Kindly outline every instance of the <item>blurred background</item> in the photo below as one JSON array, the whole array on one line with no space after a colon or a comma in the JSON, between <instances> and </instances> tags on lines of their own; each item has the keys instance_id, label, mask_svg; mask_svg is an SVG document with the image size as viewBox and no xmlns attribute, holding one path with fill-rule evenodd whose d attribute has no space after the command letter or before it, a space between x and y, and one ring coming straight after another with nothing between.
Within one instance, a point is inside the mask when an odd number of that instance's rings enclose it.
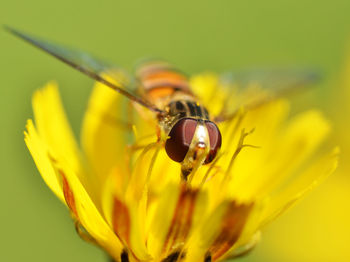
<instances>
[{"instance_id":1,"label":"blurred background","mask_svg":"<svg viewBox=\"0 0 350 262\"><path fill-rule=\"evenodd\" d=\"M315 67L323 71L324 79L319 88L297 99L293 104L296 111L312 107L321 108L334 124L334 131L329 143L340 145L342 150L341 163L336 173L310 194L299 204L265 229L261 243L250 255L237 261L243 262L266 261L300 262L309 261L350 261L350 212L349 208L350 192L350 165L348 160L350 155L349 129L350 97L350 0L264 0L242 1L224 0L218 1L192 0L163 1L159 0L135 1L102 0L98 1L68 0L53 1L35 0L27 1L11 0L0 0L0 24L5 24L62 43L84 49L131 70L137 59L151 55L164 58L176 64L186 72L193 73L210 70L217 72L271 66ZM71 123L77 135L86 103L93 81L8 34L0 29L0 56L1 170L0 197L1 204L0 219L1 234L0 241L0 261L81 261L90 262L107 261L104 253L84 242L77 236L67 210L48 189L40 177L22 138L26 119L31 118L31 93L49 80L57 80Z\"/></svg>"}]
</instances>

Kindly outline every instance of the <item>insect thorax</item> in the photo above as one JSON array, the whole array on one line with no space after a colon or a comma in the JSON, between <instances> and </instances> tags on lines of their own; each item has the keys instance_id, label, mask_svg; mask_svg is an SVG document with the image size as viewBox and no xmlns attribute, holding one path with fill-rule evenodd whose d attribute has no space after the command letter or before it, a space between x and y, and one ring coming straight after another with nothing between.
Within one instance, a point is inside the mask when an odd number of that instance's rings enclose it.
<instances>
[{"instance_id":1,"label":"insect thorax","mask_svg":"<svg viewBox=\"0 0 350 262\"><path fill-rule=\"evenodd\" d=\"M209 114L207 110L204 106L198 104L197 102L189 100L176 100L171 102L166 106L167 116L162 119L161 124L163 127L165 133L169 133L170 130L180 119L185 118L191 118L206 121L204 120L209 120Z\"/></svg>"}]
</instances>

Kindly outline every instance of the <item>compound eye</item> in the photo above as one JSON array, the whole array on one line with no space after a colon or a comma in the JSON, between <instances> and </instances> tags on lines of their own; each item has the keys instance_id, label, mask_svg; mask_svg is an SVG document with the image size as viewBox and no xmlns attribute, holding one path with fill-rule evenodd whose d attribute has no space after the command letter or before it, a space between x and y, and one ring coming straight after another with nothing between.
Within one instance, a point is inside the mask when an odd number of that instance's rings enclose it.
<instances>
[{"instance_id":1,"label":"compound eye","mask_svg":"<svg viewBox=\"0 0 350 262\"><path fill-rule=\"evenodd\" d=\"M169 157L174 161L179 162L183 161L188 151L196 129L197 121L193 119L188 118L181 119L174 125L169 134L170 138L166 141L165 145L165 149Z\"/></svg>"},{"instance_id":2,"label":"compound eye","mask_svg":"<svg viewBox=\"0 0 350 262\"><path fill-rule=\"evenodd\" d=\"M204 163L207 164L213 161L218 151L221 147L222 140L220 131L215 123L214 123L210 121L206 121L205 124L207 128L209 136L210 146L210 150Z\"/></svg>"}]
</instances>

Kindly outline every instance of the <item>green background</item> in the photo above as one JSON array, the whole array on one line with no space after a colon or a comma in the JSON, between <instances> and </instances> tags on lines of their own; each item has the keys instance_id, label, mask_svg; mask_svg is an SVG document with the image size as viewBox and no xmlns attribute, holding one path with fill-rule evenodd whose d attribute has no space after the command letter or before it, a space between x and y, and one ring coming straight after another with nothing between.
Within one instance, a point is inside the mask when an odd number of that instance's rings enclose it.
<instances>
[{"instance_id":1,"label":"green background","mask_svg":"<svg viewBox=\"0 0 350 262\"><path fill-rule=\"evenodd\" d=\"M129 69L140 58L151 55L168 59L190 73L200 72L204 70L224 71L250 67L290 65L313 65L323 70L325 77L325 83L313 104L327 108L328 84L336 77L342 65L350 31L350 0L270 0L236 1L232 0L210 1L116 1L109 0L97 1L67 0L55 1L33 0L29 1L9 0L0 0L0 24L7 24L17 28L55 41L87 50ZM52 78L57 81L74 130L78 134L82 116L93 81L1 30L0 35L0 55L1 169L0 197L1 201L0 226L0 261L107 261L104 253L80 240L73 228L73 224L66 209L49 190L41 179L23 141L23 132L26 119L31 118L31 93ZM298 245L288 242L288 228L278 226L289 215L296 224L312 214L297 213L293 210L265 230L262 242L251 255L239 261L287 261L288 254L282 254L270 246L269 240L282 231L285 238L281 240L281 245ZM308 232L304 228L301 237ZM296 261L308 261L301 258Z\"/></svg>"}]
</instances>

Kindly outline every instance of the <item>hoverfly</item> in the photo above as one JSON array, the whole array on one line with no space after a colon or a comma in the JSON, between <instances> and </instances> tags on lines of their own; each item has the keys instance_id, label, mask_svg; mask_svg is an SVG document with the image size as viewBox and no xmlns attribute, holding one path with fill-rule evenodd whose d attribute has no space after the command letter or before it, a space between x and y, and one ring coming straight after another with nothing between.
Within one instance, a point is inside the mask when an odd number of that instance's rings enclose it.
<instances>
[{"instance_id":1,"label":"hoverfly","mask_svg":"<svg viewBox=\"0 0 350 262\"><path fill-rule=\"evenodd\" d=\"M118 81L110 81L111 76L106 77L106 72L114 67L84 52L63 47L26 34L9 27L5 27L9 32L51 55L93 79L113 89L134 102L153 112L158 121L161 133L167 137L164 146L167 154L172 160L181 164L182 177L185 181L195 166L212 163L221 147L222 139L217 123L231 119L237 114L239 108L252 109L264 104L279 96L311 82L315 82L315 74L293 74L282 77L274 84L278 87L272 96L264 97L253 102L238 105L234 111L228 114L221 114L217 116L211 116L205 106L201 104L193 93L186 75L168 63L156 60L144 63L137 69L133 83L136 83L136 87L125 85ZM249 80L253 74L243 74L238 77L241 82ZM254 78L266 80L265 74L253 73ZM267 74L267 79L272 74Z\"/></svg>"}]
</instances>

